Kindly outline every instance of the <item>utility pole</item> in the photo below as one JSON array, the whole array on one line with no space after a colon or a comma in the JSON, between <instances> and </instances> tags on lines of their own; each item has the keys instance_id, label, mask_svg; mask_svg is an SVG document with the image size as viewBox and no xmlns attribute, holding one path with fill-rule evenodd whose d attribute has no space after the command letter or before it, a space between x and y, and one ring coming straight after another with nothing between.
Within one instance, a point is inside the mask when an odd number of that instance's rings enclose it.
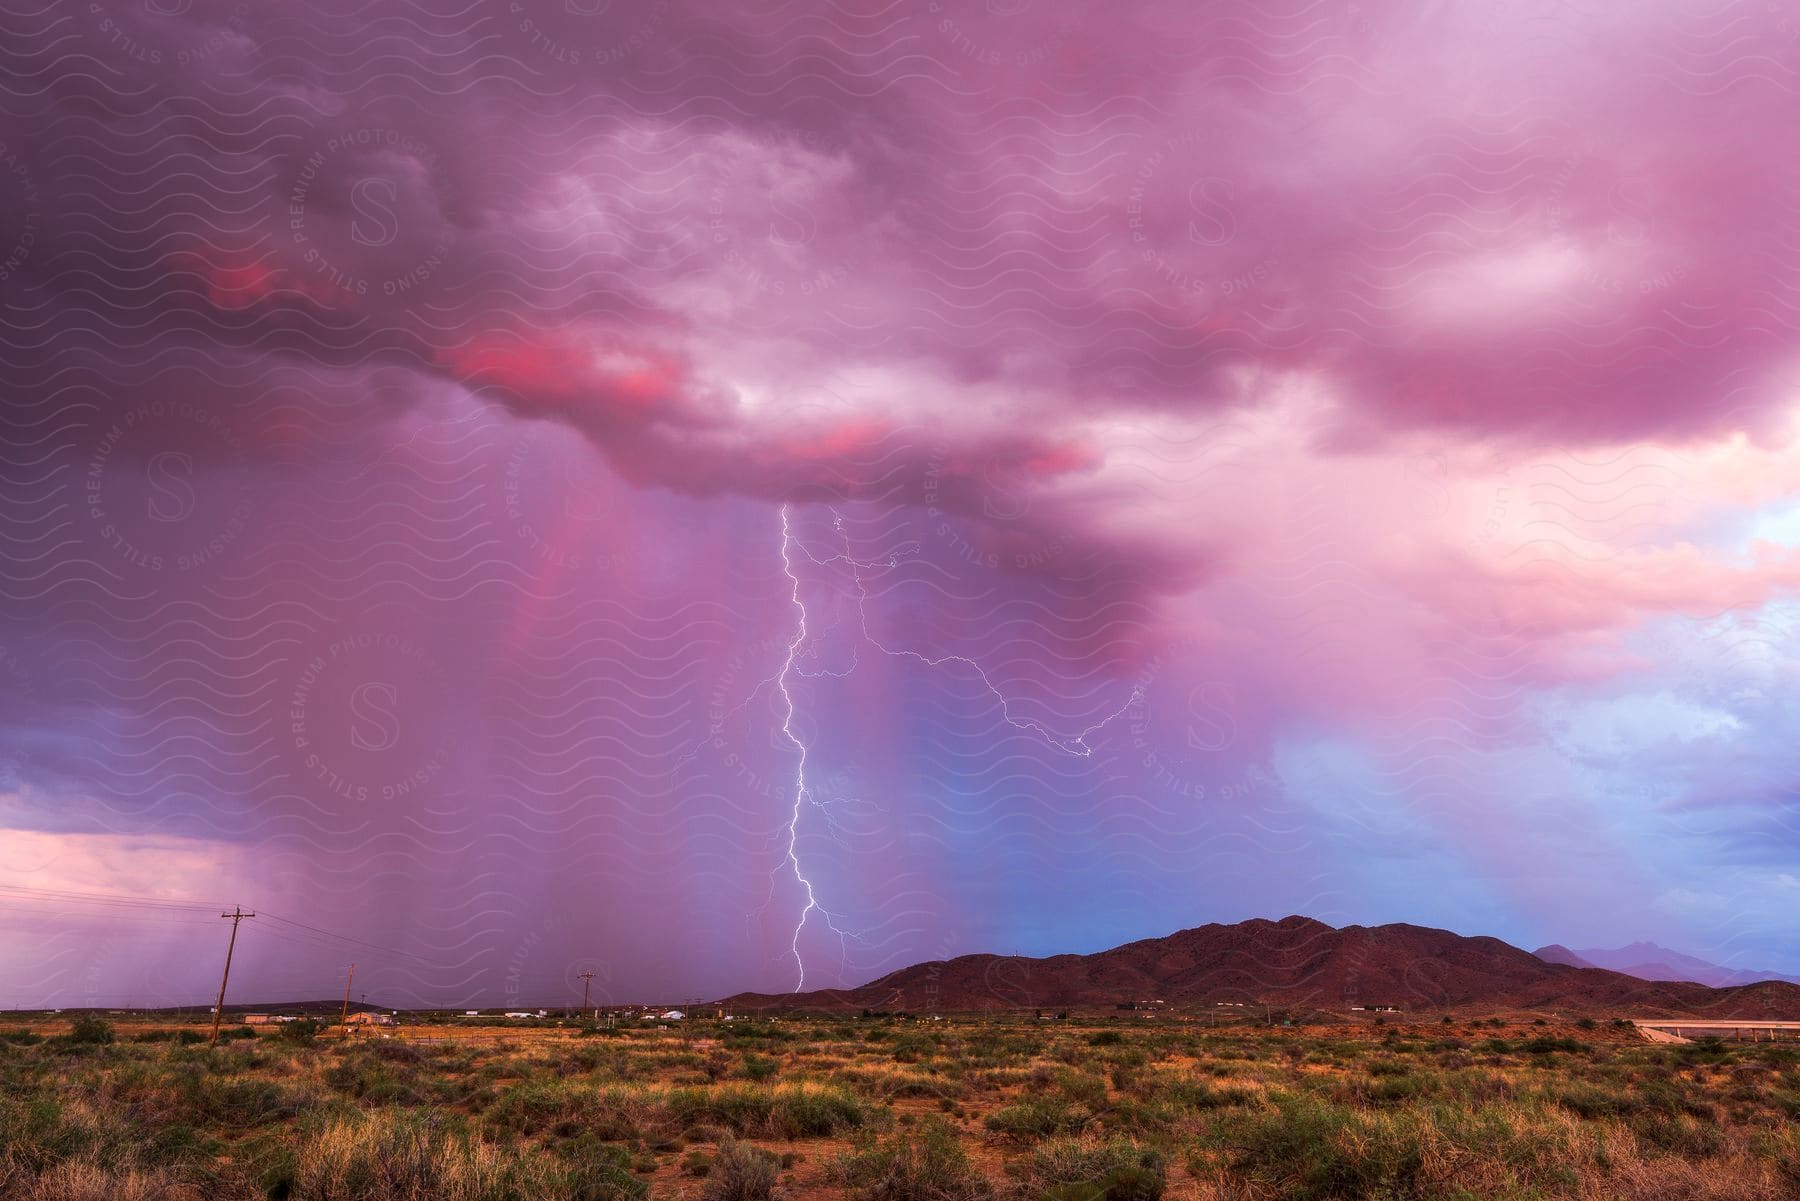
<instances>
[{"instance_id":1,"label":"utility pole","mask_svg":"<svg viewBox=\"0 0 1800 1201\"><path fill-rule=\"evenodd\" d=\"M348 970L341 1014L341 1023L344 1029L343 1037L347 1039L349 1035L348 1016L348 1003L354 975L355 964L351 963Z\"/></svg>"},{"instance_id":2,"label":"utility pole","mask_svg":"<svg viewBox=\"0 0 1800 1201\"><path fill-rule=\"evenodd\" d=\"M594 974L592 970L586 970L579 974L579 978L583 979L584 985L582 1011L584 1015L588 1012L589 998L589 987Z\"/></svg>"},{"instance_id":3,"label":"utility pole","mask_svg":"<svg viewBox=\"0 0 1800 1201\"><path fill-rule=\"evenodd\" d=\"M216 1044L222 1016L222 1011L238 926L242 919L256 917L255 912L244 913L239 906L234 906L234 911L230 913L222 913L220 917L232 919L233 924L218 997L214 1011L214 1015L209 1044Z\"/></svg>"}]
</instances>

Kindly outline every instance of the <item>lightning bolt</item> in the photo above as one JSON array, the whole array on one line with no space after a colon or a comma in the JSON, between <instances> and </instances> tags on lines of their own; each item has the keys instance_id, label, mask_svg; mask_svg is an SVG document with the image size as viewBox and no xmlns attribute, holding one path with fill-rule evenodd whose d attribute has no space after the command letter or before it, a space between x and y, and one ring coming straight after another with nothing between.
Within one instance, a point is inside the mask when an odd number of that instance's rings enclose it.
<instances>
[{"instance_id":1,"label":"lightning bolt","mask_svg":"<svg viewBox=\"0 0 1800 1201\"><path fill-rule=\"evenodd\" d=\"M809 920L816 911L841 941L849 935L833 923L830 914L819 904L814 885L806 875L797 852L798 825L811 791L807 782L808 748L792 728L797 709L788 684L791 675L812 678L820 674L841 678L853 673L860 659L860 651L844 671L808 673L795 668L796 660L809 635L806 608L800 594L800 580L794 569L793 553L796 549L815 565L847 564L857 588L857 610L862 640L883 654L893 657L911 658L934 668L954 662L972 669L1000 704L1003 719L1014 727L1034 734L1060 753L1082 757L1093 755L1087 739L1128 711L1142 691L1135 687L1126 702L1105 718L1071 739L1055 734L1036 720L1014 718L1009 698L996 687L980 665L966 656L948 655L933 657L909 649L887 647L869 632L866 609L869 597L861 571L878 567L898 567L898 554L885 560L861 561L852 556L842 514L833 508L833 527L844 543L844 552L824 559L816 557L794 537L789 504L780 508L782 536L780 551L783 569L791 584L790 600L797 613L796 627L779 672L773 678L783 700L782 732L797 752L793 806L787 826L787 862L807 899L797 921L789 947L799 971L795 992L804 990L807 968L798 942Z\"/></svg>"},{"instance_id":2,"label":"lightning bolt","mask_svg":"<svg viewBox=\"0 0 1800 1201\"><path fill-rule=\"evenodd\" d=\"M794 638L789 644L786 658L776 679L784 706L782 732L797 750L794 804L787 830L788 837L787 858L796 878L805 890L806 904L797 921L790 947L798 969L796 992L804 990L806 975L804 958L799 947L799 940L812 913L820 910L813 884L804 872L797 853L797 831L802 809L808 794L806 778L808 748L791 727L797 710L787 683L796 658L808 635L806 608L800 597L800 581L794 571L790 550L793 545L789 506L784 504L781 509L782 535L781 554L784 572L792 582L791 601L798 614Z\"/></svg>"},{"instance_id":3,"label":"lightning bolt","mask_svg":"<svg viewBox=\"0 0 1800 1201\"><path fill-rule=\"evenodd\" d=\"M1093 749L1086 740L1127 712L1140 697L1141 688L1134 687L1124 704L1105 718L1070 738L1056 734L1036 720L1015 718L1012 714L1012 702L991 680L978 662L961 655L928 656L913 650L888 647L872 636L868 628L866 605L869 597L861 572L874 567L897 567L900 563L897 554L884 560L860 561L852 557L842 514L833 508L833 527L845 544L844 553L820 560L801 548L815 564L826 565L840 562L848 565L857 588L857 609L863 640L890 657L911 658L934 668L950 663L960 664L972 669L991 695L999 702L1003 719L1016 728L1035 734L1054 750L1073 756L1090 758Z\"/></svg>"}]
</instances>

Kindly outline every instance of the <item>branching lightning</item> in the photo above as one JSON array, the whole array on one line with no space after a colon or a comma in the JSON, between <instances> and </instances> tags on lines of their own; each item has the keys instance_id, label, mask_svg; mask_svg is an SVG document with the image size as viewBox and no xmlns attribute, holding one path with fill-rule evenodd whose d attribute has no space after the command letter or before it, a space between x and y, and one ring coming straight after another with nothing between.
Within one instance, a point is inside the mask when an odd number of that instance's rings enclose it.
<instances>
[{"instance_id":1,"label":"branching lightning","mask_svg":"<svg viewBox=\"0 0 1800 1201\"><path fill-rule=\"evenodd\" d=\"M863 640L888 656L912 658L933 668L955 662L973 670L991 695L999 702L1003 719L1014 727L1037 735L1050 747L1062 753L1079 757L1090 757L1093 750L1086 740L1125 713L1138 698L1140 690L1135 688L1124 704L1101 721L1085 729L1073 738L1066 738L1051 731L1041 723L1031 719L1017 719L1012 714L1012 702L990 679L984 669L976 661L960 655L929 656L913 650L890 648L873 637L868 628L866 605L869 597L860 571L868 568L899 566L897 557L872 561L858 561L850 555L842 514L833 510L833 527L844 541L845 552L827 559L819 559L802 549L815 564L824 565L841 562L848 565L857 589L857 610Z\"/></svg>"},{"instance_id":2,"label":"branching lightning","mask_svg":"<svg viewBox=\"0 0 1800 1201\"><path fill-rule=\"evenodd\" d=\"M779 672L773 679L783 699L782 733L797 751L794 802L787 828L787 861L807 897L789 945L799 971L795 993L805 988L806 967L799 943L807 922L816 911L840 940L849 936L832 922L829 913L819 904L813 883L805 874L797 852L798 828L802 812L810 797L807 775L809 749L793 729L796 707L788 685L791 675L829 674L840 678L856 670L859 656L842 672L800 673L795 664L809 636L806 607L801 598L799 578L794 569L793 553L796 549L815 565L847 564L856 586L858 618L862 641L888 656L912 658L933 668L957 662L973 670L1000 705L1002 717L1011 726L1034 734L1059 753L1088 758L1094 751L1086 740L1129 710L1141 691L1134 688L1126 702L1105 718L1071 739L1055 734L1038 721L1013 717L1010 699L994 685L980 664L962 655L928 656L916 651L887 647L870 634L865 606L869 598L861 572L867 568L899 566L897 555L884 560L858 561L851 554L842 514L833 509L833 527L844 543L844 552L822 559L815 556L794 538L789 505L780 509L782 531L781 556L783 570L791 582L790 599L798 615L794 634Z\"/></svg>"},{"instance_id":3,"label":"branching lightning","mask_svg":"<svg viewBox=\"0 0 1800 1201\"><path fill-rule=\"evenodd\" d=\"M796 770L794 803L788 827L787 858L796 878L804 888L807 900L797 922L791 942L791 948L798 970L797 992L804 990L806 975L805 962L798 943L813 911L819 911L831 928L842 936L819 905L813 884L804 873L797 852L798 823L809 792L806 776L809 749L791 728L796 711L788 680L798 654L808 636L806 608L800 596L800 580L794 572L790 549L794 544L791 530L789 506L781 507L782 535L781 554L784 572L792 583L791 600L798 613L795 635L776 680L784 705L782 732L799 754Z\"/></svg>"}]
</instances>

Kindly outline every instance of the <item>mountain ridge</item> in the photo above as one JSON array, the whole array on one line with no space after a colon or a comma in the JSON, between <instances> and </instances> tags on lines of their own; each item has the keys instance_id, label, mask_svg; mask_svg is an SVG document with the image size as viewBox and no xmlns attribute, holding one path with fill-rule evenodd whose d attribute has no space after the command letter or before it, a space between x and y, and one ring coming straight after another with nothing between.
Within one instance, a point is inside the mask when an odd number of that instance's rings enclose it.
<instances>
[{"instance_id":1,"label":"mountain ridge","mask_svg":"<svg viewBox=\"0 0 1800 1201\"><path fill-rule=\"evenodd\" d=\"M1591 1013L1800 1019L1800 987L1784 982L1762 982L1722 988L1677 981L1650 981L1602 968L1555 963L1491 936L1471 936L1406 923L1335 927L1301 914L1278 919L1255 918L1232 924L1212 923L1095 952L1034 957L975 954L911 965L854 988L788 994L738 993L719 1002L736 1009L963 1011L1149 1005L1177 1008L1238 1002L1333 1010L1377 1006L1437 1010L1465 1007L1552 1008Z\"/></svg>"},{"instance_id":2,"label":"mountain ridge","mask_svg":"<svg viewBox=\"0 0 1800 1201\"><path fill-rule=\"evenodd\" d=\"M1584 961L1589 966L1622 973L1649 981L1672 982L1687 981L1715 987L1732 987L1767 981L1800 984L1800 976L1780 972L1733 968L1703 960L1641 939L1623 947L1574 950L1555 944L1535 951L1541 958L1548 952L1560 952Z\"/></svg>"}]
</instances>

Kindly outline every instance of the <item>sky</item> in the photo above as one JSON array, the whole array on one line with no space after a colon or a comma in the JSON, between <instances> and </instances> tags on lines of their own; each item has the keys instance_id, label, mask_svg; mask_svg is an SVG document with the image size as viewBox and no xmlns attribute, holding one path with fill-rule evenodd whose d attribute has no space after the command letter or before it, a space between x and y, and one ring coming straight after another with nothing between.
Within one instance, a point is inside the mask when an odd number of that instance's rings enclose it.
<instances>
[{"instance_id":1,"label":"sky","mask_svg":"<svg viewBox=\"0 0 1800 1201\"><path fill-rule=\"evenodd\" d=\"M353 961L356 992L389 1006L570 1004L589 970L597 1003L848 985L950 954L1084 952L1205 923L1302 913L1336 924L1406 921L1533 946L1656 942L1736 967L1800 972L1800 793L1792 731L1800 715L1800 232L1790 134L1800 113L1800 29L1773 4L1057 3L1046 0L330 0L304 5L138 0L21 9L0 36L0 303L5 309L0 634L0 1006L209 1003L238 904L234 999L336 997Z\"/></svg>"}]
</instances>

